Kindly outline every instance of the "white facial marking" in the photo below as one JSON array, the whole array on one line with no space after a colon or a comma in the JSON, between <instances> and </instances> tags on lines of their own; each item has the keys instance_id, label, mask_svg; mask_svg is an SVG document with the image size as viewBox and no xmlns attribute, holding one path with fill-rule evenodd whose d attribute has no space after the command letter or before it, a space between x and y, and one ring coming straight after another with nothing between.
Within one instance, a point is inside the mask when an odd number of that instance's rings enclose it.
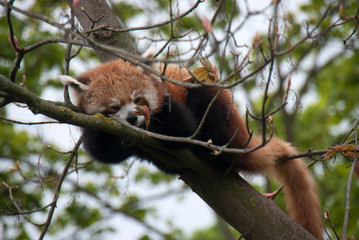
<instances>
[{"instance_id":1,"label":"white facial marking","mask_svg":"<svg viewBox=\"0 0 359 240\"><path fill-rule=\"evenodd\" d=\"M137 91L135 91L131 93L130 96L132 100L133 100L141 95L137 95L136 92Z\"/></svg>"},{"instance_id":2,"label":"white facial marking","mask_svg":"<svg viewBox=\"0 0 359 240\"><path fill-rule=\"evenodd\" d=\"M132 102L121 106L121 109L116 113L110 114L108 115L115 119L126 120L126 119L131 112L135 111L135 106Z\"/></svg>"},{"instance_id":3,"label":"white facial marking","mask_svg":"<svg viewBox=\"0 0 359 240\"><path fill-rule=\"evenodd\" d=\"M126 121L128 116L132 114L133 114L134 111L136 111L135 106L136 108L136 104L135 104L132 102L121 106L121 108L119 112L113 114L109 114L110 117L116 120L116 119L124 121ZM140 126L144 121L144 116L138 115L137 116L137 120L135 124L136 126Z\"/></svg>"},{"instance_id":4,"label":"white facial marking","mask_svg":"<svg viewBox=\"0 0 359 240\"><path fill-rule=\"evenodd\" d=\"M148 105L150 111L157 108L158 106L158 100L157 95L155 95L151 93L149 92L150 91L146 92L144 96L147 101L149 105L149 107Z\"/></svg>"},{"instance_id":5,"label":"white facial marking","mask_svg":"<svg viewBox=\"0 0 359 240\"><path fill-rule=\"evenodd\" d=\"M106 108L107 107L101 106L97 106L93 104L91 105L85 106L85 112L88 114L94 114L103 112Z\"/></svg>"}]
</instances>

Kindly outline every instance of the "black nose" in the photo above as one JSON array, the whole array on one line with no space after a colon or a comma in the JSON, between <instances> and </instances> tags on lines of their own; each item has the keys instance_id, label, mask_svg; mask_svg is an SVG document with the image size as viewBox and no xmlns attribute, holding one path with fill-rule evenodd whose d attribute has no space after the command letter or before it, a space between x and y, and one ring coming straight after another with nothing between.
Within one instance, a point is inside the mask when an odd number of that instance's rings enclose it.
<instances>
[{"instance_id":1,"label":"black nose","mask_svg":"<svg viewBox=\"0 0 359 240\"><path fill-rule=\"evenodd\" d=\"M137 119L137 115L131 114L129 114L126 119L127 122L133 125L137 122L138 118Z\"/></svg>"}]
</instances>

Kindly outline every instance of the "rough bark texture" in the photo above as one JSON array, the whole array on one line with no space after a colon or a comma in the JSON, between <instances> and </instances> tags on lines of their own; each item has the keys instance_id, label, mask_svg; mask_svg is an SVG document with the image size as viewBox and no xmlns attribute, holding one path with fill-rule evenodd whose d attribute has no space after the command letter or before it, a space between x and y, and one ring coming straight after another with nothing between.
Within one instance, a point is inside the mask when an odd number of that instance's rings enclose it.
<instances>
[{"instance_id":1,"label":"rough bark texture","mask_svg":"<svg viewBox=\"0 0 359 240\"><path fill-rule=\"evenodd\" d=\"M103 30L96 31L90 34L90 38L96 41L106 45L115 46L124 50L131 53L136 53L136 50L130 36L128 32L114 32L106 30L105 26L111 26L112 28L116 28L123 29L124 25L123 24L118 17L114 16L111 9L108 5L106 1L100 0L81 0L74 8L72 5L73 0L67 0L67 2L74 12L76 17L80 23L84 33L95 28L104 27ZM97 55L101 62L104 62L116 59L115 56L103 51L96 49L94 49L95 54ZM85 13L81 8L82 8L86 11L87 15Z\"/></svg>"},{"instance_id":2,"label":"rough bark texture","mask_svg":"<svg viewBox=\"0 0 359 240\"><path fill-rule=\"evenodd\" d=\"M224 176L219 174L214 173L206 176L190 173L180 176L184 181L195 192L219 215L233 227L244 235L246 239L289 239L316 239L287 215L271 200L265 198L259 193L237 174L233 173Z\"/></svg>"}]
</instances>

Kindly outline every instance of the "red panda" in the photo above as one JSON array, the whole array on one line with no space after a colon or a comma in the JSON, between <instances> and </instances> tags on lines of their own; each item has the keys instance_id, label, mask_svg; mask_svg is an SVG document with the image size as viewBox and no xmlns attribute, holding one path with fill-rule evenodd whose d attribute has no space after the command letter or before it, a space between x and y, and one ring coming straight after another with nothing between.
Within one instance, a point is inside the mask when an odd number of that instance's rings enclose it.
<instances>
[{"instance_id":1,"label":"red panda","mask_svg":"<svg viewBox=\"0 0 359 240\"><path fill-rule=\"evenodd\" d=\"M152 132L179 137L187 137L192 135L196 130L209 104L217 93L218 88L197 88L189 89L166 82L165 86L169 96L168 98L165 93L164 84L160 79L130 63L120 60L116 60L102 65L83 74L76 78L65 76L60 77L64 85L68 85L75 104L88 114L102 113L114 119L123 119L136 126L145 128L144 117L133 114L137 105L148 107L151 121L148 130ZM206 158L216 169L223 172L234 165L234 169L239 172L268 175L277 179L283 186L287 209L290 216L318 239L322 239L322 221L320 217L321 208L316 191L316 187L302 159L294 159L280 163L281 158L298 152L288 143L273 137L267 145L253 152L244 155L224 153L217 157L208 153L211 151L198 147L189 147L194 153ZM196 139L207 142L210 138L214 144L221 146L230 142L229 147L242 149L250 139L246 126L237 109L232 102L231 91L223 89L213 104ZM83 135L84 147L94 159L106 163L119 163L131 156L135 156L153 163L162 171L172 174L178 174L186 170L168 166L147 155L134 145L126 146L122 138L103 132L84 128ZM190 76L189 72L177 66L167 66L165 75L178 80L182 80ZM258 137L252 137L246 148L250 148L259 145L262 140ZM233 136L238 129L237 135Z\"/></svg>"}]
</instances>

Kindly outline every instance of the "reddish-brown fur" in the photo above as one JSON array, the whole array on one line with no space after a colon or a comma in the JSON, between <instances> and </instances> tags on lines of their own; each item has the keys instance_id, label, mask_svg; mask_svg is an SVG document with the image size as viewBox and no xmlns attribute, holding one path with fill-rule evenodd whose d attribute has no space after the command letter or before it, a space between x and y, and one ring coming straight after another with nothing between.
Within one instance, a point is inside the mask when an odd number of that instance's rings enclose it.
<instances>
[{"instance_id":1,"label":"reddish-brown fur","mask_svg":"<svg viewBox=\"0 0 359 240\"><path fill-rule=\"evenodd\" d=\"M245 171L263 174L276 178L282 185L285 196L286 207L290 216L312 234L319 239L323 239L322 234L323 224L320 216L321 208L316 189L316 186L309 173L303 160L299 158L290 160L280 163L279 160L288 155L295 154L297 153L296 149L292 147L289 143L283 141L276 138L273 138L268 144L254 152L249 154L246 158L241 161L244 165ZM259 145L263 140L255 136L248 147L253 147Z\"/></svg>"},{"instance_id":2,"label":"reddish-brown fur","mask_svg":"<svg viewBox=\"0 0 359 240\"><path fill-rule=\"evenodd\" d=\"M140 91L147 91L157 93L158 102L163 98L164 93L162 84L159 84L158 80L149 74L145 74L132 64L119 59L100 66L84 73L76 78L82 83L90 82L88 91L87 92L88 96L82 98L80 102L77 105L88 113L92 113L86 109L88 109L92 106L97 105L99 102L105 106L113 101L108 96L116 96L123 102L128 102L132 101L130 97L131 91L136 88ZM149 108L152 112L161 107L159 105L155 108ZM131 79L131 81L127 81L127 79Z\"/></svg>"},{"instance_id":3,"label":"reddish-brown fur","mask_svg":"<svg viewBox=\"0 0 359 240\"><path fill-rule=\"evenodd\" d=\"M186 105L187 92L185 88L179 86L168 82L165 82L166 88L169 93L171 98L175 99L180 103L184 105ZM187 78L191 76L190 75L185 69L178 66L168 65L165 70L163 69L165 68L161 67L160 72L162 73L164 72L166 76L175 79L182 81Z\"/></svg>"},{"instance_id":4,"label":"reddish-brown fur","mask_svg":"<svg viewBox=\"0 0 359 240\"><path fill-rule=\"evenodd\" d=\"M283 186L283 190L285 194L286 205L290 216L316 237L322 240L322 222L320 216L321 209L318 197L316 191L316 187L302 159L296 159L290 160L280 163L279 160L286 156L297 153L297 151L288 143L273 137L270 142L263 147L255 151L245 155L238 155L236 162L236 170L254 174L265 174L276 178ZM86 103L83 99L77 104L85 110L95 102L100 102L106 104L112 100L105 97L112 96L116 93L116 96L123 101L131 101L130 96L132 89L138 89L142 91L147 91L156 92L158 99L162 99L165 94L163 83L160 79L137 67L132 64L119 60L105 64L87 72L76 79L84 83L91 82L88 93L93 95L86 97ZM239 130L229 147L234 148L242 148L247 142L249 138L245 124L237 109L232 102L232 96L230 91L223 89L217 100L228 108L227 123L224 127L224 133L229 136L233 135L237 129ZM192 103L187 103L187 89L177 85L166 82L165 85L171 99L175 100L185 106ZM165 75L182 81L191 76L186 69L174 66L167 66ZM246 148L251 148L261 144L261 138L253 137ZM207 91L214 96L219 89L212 88ZM150 108L150 112L155 112L162 107L157 105L155 108ZM121 84L117 80L122 79Z\"/></svg>"},{"instance_id":5,"label":"reddish-brown fur","mask_svg":"<svg viewBox=\"0 0 359 240\"><path fill-rule=\"evenodd\" d=\"M296 149L288 143L273 137L267 145L249 154L242 156L237 159L237 169L240 171L255 174L264 174L275 178L283 185L283 189L285 196L286 207L290 216L312 234L319 239L323 239L322 232L323 226L322 221L320 216L321 208L314 181L312 180L303 160L298 158L280 163L279 160L286 156L297 153ZM232 97L229 90L222 90L222 91L217 101L224 102L228 107L228 121L232 124L227 124L226 132L233 134L238 128L239 131L231 143L229 147L236 148L242 148L249 138L245 124L237 109L232 102ZM168 89L174 99L181 98L185 96L183 88L173 84ZM176 71L180 69L172 67L166 71L166 75L182 81L184 76L189 76L185 69L180 73L174 73L170 70ZM246 148L251 148L260 145L262 141L261 138L254 136Z\"/></svg>"}]
</instances>

